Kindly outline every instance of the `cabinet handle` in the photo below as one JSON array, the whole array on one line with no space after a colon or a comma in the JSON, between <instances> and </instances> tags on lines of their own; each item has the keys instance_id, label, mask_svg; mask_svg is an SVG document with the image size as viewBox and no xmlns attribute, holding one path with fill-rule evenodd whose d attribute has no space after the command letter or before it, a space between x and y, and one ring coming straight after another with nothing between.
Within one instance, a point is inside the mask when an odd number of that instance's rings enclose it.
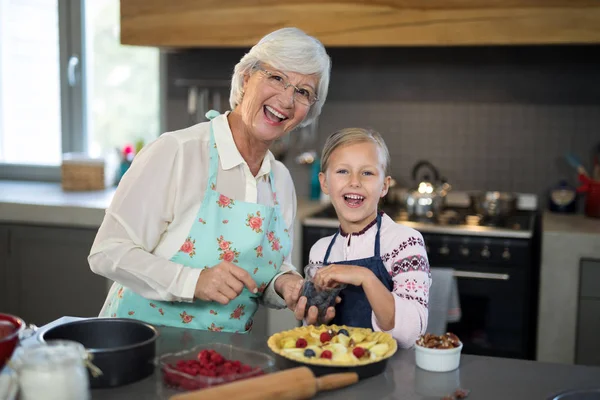
<instances>
[{"instance_id":1,"label":"cabinet handle","mask_svg":"<svg viewBox=\"0 0 600 400\"><path fill-rule=\"evenodd\" d=\"M454 271L453 276L459 278L471 278L475 279L494 280L501 280L505 281L511 279L509 274L485 273L478 272L462 271Z\"/></svg>"}]
</instances>

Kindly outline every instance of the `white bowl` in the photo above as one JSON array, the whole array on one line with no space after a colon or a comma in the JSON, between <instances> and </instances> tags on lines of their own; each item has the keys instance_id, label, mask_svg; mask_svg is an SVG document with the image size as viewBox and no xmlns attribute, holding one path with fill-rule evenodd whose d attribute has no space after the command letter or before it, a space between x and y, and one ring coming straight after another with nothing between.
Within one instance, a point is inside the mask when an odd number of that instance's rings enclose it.
<instances>
[{"instance_id":1,"label":"white bowl","mask_svg":"<svg viewBox=\"0 0 600 400\"><path fill-rule=\"evenodd\" d=\"M428 348L415 344L415 356L416 364L418 367L431 372L445 372L452 371L458 368L460 364L460 358L463 345L461 342L459 347L451 349L434 349Z\"/></svg>"}]
</instances>

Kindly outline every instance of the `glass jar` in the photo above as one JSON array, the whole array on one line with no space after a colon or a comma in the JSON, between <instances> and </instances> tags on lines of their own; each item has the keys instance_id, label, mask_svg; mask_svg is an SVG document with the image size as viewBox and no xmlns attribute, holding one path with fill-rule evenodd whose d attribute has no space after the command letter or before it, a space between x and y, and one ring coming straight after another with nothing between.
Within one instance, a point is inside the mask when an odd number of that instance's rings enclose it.
<instances>
[{"instance_id":1,"label":"glass jar","mask_svg":"<svg viewBox=\"0 0 600 400\"><path fill-rule=\"evenodd\" d=\"M47 342L47 344L38 344L22 348L15 363L15 367L18 376L20 391L20 400L35 400L39 399L50 400L90 400L89 380L86 368L87 353L84 347L79 343L70 341L57 340Z\"/></svg>"}]
</instances>

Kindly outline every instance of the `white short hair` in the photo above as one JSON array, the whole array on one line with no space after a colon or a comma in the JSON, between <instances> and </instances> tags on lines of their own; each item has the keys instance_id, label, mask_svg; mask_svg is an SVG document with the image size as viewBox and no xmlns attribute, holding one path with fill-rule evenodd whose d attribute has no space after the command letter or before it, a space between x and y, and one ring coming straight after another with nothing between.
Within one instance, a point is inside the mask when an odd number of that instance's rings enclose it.
<instances>
[{"instance_id":1,"label":"white short hair","mask_svg":"<svg viewBox=\"0 0 600 400\"><path fill-rule=\"evenodd\" d=\"M266 63L279 70L307 75L314 74L319 77L317 92L318 99L312 106L304 120L299 124L300 128L309 125L320 115L322 107L327 97L331 65L331 61L322 43L317 39L296 28L282 28L266 35L244 55L235 67L232 79L230 97L229 101L232 111L242 100L244 76L252 73L252 69L260 63Z\"/></svg>"}]
</instances>

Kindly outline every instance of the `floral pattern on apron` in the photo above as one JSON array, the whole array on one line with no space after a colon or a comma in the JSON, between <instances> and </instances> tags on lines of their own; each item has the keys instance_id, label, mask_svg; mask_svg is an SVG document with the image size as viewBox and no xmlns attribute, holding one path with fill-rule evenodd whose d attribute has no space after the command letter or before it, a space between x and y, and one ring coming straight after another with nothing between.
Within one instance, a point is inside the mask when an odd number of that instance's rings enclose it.
<instances>
[{"instance_id":1,"label":"floral pattern on apron","mask_svg":"<svg viewBox=\"0 0 600 400\"><path fill-rule=\"evenodd\" d=\"M274 179L271 171L269 175L274 204L273 207L231 199L215 190L219 159L214 138L213 122L210 122L210 154L209 177L204 198L187 237L179 250L171 257L171 261L191 268L206 268L217 264L222 261L232 262L247 271L256 282L259 292L253 295L246 287L239 296L225 305L197 300L191 303L183 302L168 302L148 300L122 285L110 293L111 298L105 312L104 317L133 318L157 325L181 327L204 330L231 332L246 332L252 329L252 318L258 308L258 298L262 295L268 284L278 272L283 262L291 250L291 241L276 195Z\"/></svg>"}]
</instances>

